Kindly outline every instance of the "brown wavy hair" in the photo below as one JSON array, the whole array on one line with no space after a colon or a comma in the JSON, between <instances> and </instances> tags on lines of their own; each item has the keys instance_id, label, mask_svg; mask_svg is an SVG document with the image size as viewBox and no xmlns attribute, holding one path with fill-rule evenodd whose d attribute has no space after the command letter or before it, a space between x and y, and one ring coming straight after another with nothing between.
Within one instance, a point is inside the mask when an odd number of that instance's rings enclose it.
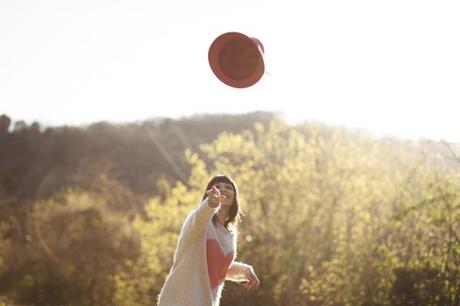
<instances>
[{"instance_id":1,"label":"brown wavy hair","mask_svg":"<svg viewBox=\"0 0 460 306\"><path fill-rule=\"evenodd\" d=\"M240 205L238 201L238 191L237 186L234 180L228 176L220 174L213 177L208 183L202 200L206 199L207 196L206 191L210 189L215 184L221 182L227 183L231 184L235 192L234 200L229 210L229 215L227 220L226 218L224 226L227 230L232 231L237 229L237 223L240 222L240 213L244 215L240 208ZM217 221L217 215L214 215L212 220L215 222Z\"/></svg>"}]
</instances>

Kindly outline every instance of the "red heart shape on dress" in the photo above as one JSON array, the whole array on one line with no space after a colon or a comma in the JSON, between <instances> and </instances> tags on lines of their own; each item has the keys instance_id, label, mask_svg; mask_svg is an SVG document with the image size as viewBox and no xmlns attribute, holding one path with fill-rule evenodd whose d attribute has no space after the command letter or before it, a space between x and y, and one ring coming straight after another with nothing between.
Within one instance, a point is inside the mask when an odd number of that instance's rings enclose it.
<instances>
[{"instance_id":1,"label":"red heart shape on dress","mask_svg":"<svg viewBox=\"0 0 460 306\"><path fill-rule=\"evenodd\" d=\"M216 239L208 239L206 244L207 250L207 258L208 274L210 282L211 290L218 286L220 281L225 279L225 277L229 269L231 263L233 259L233 252L230 252L226 255L224 255L219 243Z\"/></svg>"}]
</instances>

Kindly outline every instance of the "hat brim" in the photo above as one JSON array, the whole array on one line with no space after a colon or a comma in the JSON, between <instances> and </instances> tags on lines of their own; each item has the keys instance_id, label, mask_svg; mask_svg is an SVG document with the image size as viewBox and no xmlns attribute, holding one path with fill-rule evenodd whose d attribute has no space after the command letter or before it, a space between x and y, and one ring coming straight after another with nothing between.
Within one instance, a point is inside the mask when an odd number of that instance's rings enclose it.
<instances>
[{"instance_id":1,"label":"hat brim","mask_svg":"<svg viewBox=\"0 0 460 306\"><path fill-rule=\"evenodd\" d=\"M264 62L262 52L258 45L258 41L238 32L229 32L223 34L216 38L209 48L208 57L209 63L212 70L219 80L232 87L241 88L249 87L258 82L264 73Z\"/></svg>"}]
</instances>

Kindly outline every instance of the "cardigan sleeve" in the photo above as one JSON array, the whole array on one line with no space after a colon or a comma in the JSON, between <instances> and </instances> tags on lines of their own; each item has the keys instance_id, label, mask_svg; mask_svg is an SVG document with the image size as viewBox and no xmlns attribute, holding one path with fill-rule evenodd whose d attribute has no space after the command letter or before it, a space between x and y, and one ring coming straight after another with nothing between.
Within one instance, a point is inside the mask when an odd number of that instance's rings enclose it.
<instances>
[{"instance_id":1,"label":"cardigan sleeve","mask_svg":"<svg viewBox=\"0 0 460 306\"><path fill-rule=\"evenodd\" d=\"M230 281L239 282L248 281L248 276L249 272L253 269L250 265L240 262L238 262L234 261L230 266L230 267L225 278L225 279Z\"/></svg>"},{"instance_id":2,"label":"cardigan sleeve","mask_svg":"<svg viewBox=\"0 0 460 306\"><path fill-rule=\"evenodd\" d=\"M208 198L206 198L188 215L184 223L181 236L185 236L182 238L187 238L187 237L191 238L196 237L201 233L202 233L206 226L210 221L213 216L218 210L219 207L213 208L208 205Z\"/></svg>"}]
</instances>

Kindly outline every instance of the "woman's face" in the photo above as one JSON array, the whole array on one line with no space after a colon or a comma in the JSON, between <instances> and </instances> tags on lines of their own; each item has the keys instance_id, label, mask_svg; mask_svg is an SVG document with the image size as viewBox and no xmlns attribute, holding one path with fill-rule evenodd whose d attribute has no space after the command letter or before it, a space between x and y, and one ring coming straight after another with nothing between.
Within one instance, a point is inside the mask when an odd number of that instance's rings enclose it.
<instances>
[{"instance_id":1,"label":"woman's face","mask_svg":"<svg viewBox=\"0 0 460 306\"><path fill-rule=\"evenodd\" d=\"M234 200L235 195L235 191L233 188L232 184L224 182L219 182L214 184L214 186L219 190L221 194L223 194L227 197L222 203L223 206L231 206Z\"/></svg>"}]
</instances>

